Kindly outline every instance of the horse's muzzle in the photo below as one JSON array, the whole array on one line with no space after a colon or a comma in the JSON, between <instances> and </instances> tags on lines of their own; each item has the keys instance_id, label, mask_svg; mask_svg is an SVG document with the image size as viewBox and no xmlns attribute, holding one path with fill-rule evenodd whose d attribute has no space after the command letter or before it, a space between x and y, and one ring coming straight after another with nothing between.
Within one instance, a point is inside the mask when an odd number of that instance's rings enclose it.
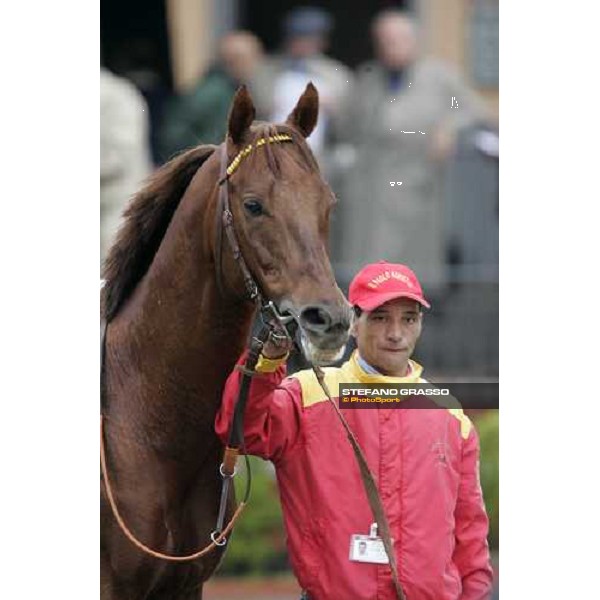
<instances>
[{"instance_id":1,"label":"horse's muzzle","mask_svg":"<svg viewBox=\"0 0 600 600\"><path fill-rule=\"evenodd\" d=\"M308 359L317 364L326 364L337 361L343 355L346 344L348 340L352 313L347 305L341 305L314 304L302 307L299 314L299 322L302 338L302 345Z\"/></svg>"}]
</instances>

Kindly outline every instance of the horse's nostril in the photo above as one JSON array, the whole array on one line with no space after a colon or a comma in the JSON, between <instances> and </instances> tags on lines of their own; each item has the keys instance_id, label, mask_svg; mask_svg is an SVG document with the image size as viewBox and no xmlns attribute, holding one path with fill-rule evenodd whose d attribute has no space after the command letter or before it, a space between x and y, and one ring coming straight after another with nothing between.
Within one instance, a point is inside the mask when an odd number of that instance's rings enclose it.
<instances>
[{"instance_id":1,"label":"horse's nostril","mask_svg":"<svg viewBox=\"0 0 600 600\"><path fill-rule=\"evenodd\" d=\"M300 317L302 324L306 327L323 331L328 330L332 322L332 319L329 312L318 306L311 306L302 310Z\"/></svg>"},{"instance_id":2,"label":"horse's nostril","mask_svg":"<svg viewBox=\"0 0 600 600\"><path fill-rule=\"evenodd\" d=\"M348 331L349 327L348 323L344 322L339 322L339 323L332 325L329 329L328 333L339 335L343 334Z\"/></svg>"}]
</instances>

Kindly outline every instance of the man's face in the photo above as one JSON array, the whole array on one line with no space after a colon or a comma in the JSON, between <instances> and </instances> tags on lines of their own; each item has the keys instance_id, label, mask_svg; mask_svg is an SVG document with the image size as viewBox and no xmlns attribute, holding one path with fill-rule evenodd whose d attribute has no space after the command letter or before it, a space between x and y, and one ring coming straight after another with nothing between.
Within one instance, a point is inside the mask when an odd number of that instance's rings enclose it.
<instances>
[{"instance_id":1,"label":"man's face","mask_svg":"<svg viewBox=\"0 0 600 600\"><path fill-rule=\"evenodd\" d=\"M312 57L320 53L325 51L327 44L326 37L319 34L315 34L313 35L299 35L288 38L286 45L287 54L293 58L300 59Z\"/></svg>"},{"instance_id":2,"label":"man's face","mask_svg":"<svg viewBox=\"0 0 600 600\"><path fill-rule=\"evenodd\" d=\"M364 312L355 321L352 329L352 333L356 339L359 352L362 358L373 367L384 375L399 377L406 376L408 361L413 352L422 330L422 316L418 302L407 298L400 298L388 302L368 313Z\"/></svg>"},{"instance_id":3,"label":"man's face","mask_svg":"<svg viewBox=\"0 0 600 600\"><path fill-rule=\"evenodd\" d=\"M373 30L374 44L377 57L384 66L390 69L401 69L405 67L415 59L416 53L416 36L413 24L407 19L401 16L389 16L376 23Z\"/></svg>"},{"instance_id":4,"label":"man's face","mask_svg":"<svg viewBox=\"0 0 600 600\"><path fill-rule=\"evenodd\" d=\"M254 36L246 33L231 33L222 38L220 45L220 55L221 61L226 72L237 82L245 82L251 78L262 56L262 50L258 41Z\"/></svg>"}]
</instances>

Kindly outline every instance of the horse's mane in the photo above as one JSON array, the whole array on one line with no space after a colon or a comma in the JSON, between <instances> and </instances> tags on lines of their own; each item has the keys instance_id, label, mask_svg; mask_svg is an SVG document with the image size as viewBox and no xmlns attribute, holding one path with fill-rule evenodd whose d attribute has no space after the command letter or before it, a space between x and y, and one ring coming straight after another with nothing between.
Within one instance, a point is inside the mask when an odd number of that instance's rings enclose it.
<instances>
[{"instance_id":1,"label":"horse's mane","mask_svg":"<svg viewBox=\"0 0 600 600\"><path fill-rule=\"evenodd\" d=\"M184 152L157 170L151 177L147 185L134 196L123 215L124 219L121 227L104 263L102 275L105 281L102 298L101 311L103 318L110 322L120 307L139 282L148 269L159 247L174 213L185 191L196 172L215 150L217 146L203 145Z\"/></svg>"}]
</instances>

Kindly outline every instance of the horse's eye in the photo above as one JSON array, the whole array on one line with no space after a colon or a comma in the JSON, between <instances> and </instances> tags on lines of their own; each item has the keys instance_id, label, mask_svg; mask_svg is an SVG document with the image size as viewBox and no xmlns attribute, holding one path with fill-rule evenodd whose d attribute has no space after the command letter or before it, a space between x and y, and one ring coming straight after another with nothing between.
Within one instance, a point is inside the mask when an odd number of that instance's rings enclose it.
<instances>
[{"instance_id":1,"label":"horse's eye","mask_svg":"<svg viewBox=\"0 0 600 600\"><path fill-rule=\"evenodd\" d=\"M263 214L263 209L262 205L259 200L253 199L249 199L244 201L244 207L247 213L254 217Z\"/></svg>"}]
</instances>

